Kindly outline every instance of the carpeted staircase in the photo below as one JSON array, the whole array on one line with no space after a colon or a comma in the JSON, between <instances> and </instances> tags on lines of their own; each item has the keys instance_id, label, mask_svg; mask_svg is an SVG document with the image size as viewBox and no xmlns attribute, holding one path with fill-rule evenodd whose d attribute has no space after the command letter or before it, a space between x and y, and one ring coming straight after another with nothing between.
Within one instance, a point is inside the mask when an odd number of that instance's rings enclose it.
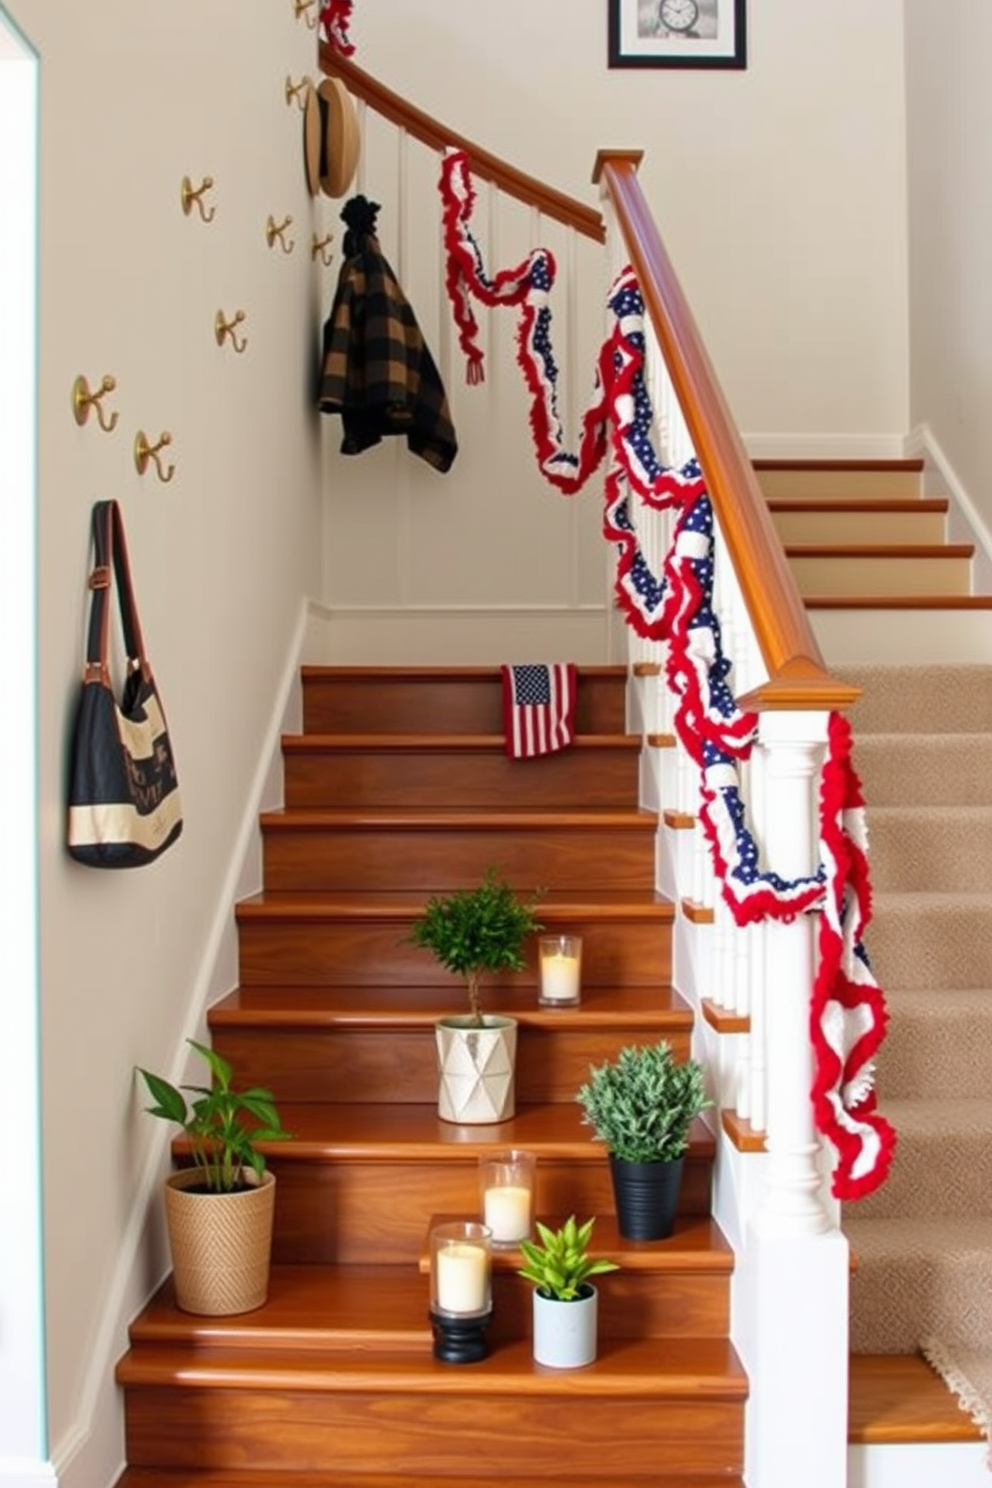
<instances>
[{"instance_id":1,"label":"carpeted staircase","mask_svg":"<svg viewBox=\"0 0 992 1488\"><path fill-rule=\"evenodd\" d=\"M992 667L874 666L844 671L865 693L852 714L856 764L866 791L875 912L866 945L888 1002L891 1022L876 1069L879 1103L899 1132L899 1147L889 1182L877 1195L846 1208L843 1223L858 1261L852 1282L851 1347L858 1354L903 1354L922 1349L988 1427L992 1405L992 1028Z\"/></svg>"},{"instance_id":2,"label":"carpeted staircase","mask_svg":"<svg viewBox=\"0 0 992 1488\"><path fill-rule=\"evenodd\" d=\"M949 502L923 496L923 461L755 461L755 467L829 664L864 693L850 715L855 734L854 763L865 789L874 905L866 946L889 1006L890 1023L876 1068L879 1105L898 1130L899 1144L890 1180L875 1197L845 1206L843 1222L857 1264L851 1284L851 1443L973 1442L980 1432L965 1415L933 1398L937 1376L921 1362L924 1352L988 1436L992 1422L992 956L992 665L920 665L931 659L990 657L987 616L992 596L974 593L971 547L948 544Z\"/></svg>"}]
</instances>

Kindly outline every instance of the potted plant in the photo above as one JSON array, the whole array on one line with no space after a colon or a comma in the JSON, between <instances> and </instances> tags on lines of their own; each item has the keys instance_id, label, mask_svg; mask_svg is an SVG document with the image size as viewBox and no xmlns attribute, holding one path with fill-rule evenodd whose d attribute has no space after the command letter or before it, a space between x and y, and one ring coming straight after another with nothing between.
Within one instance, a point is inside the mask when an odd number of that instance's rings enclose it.
<instances>
[{"instance_id":1,"label":"potted plant","mask_svg":"<svg viewBox=\"0 0 992 1488\"><path fill-rule=\"evenodd\" d=\"M706 1097L703 1067L693 1059L678 1063L670 1046L664 1039L655 1045L622 1047L615 1059L590 1068L589 1081L581 1086L576 1097L584 1112L583 1121L595 1129L595 1137L608 1147L619 1230L624 1237L641 1241L666 1238L672 1234L692 1120L713 1103Z\"/></svg>"},{"instance_id":2,"label":"potted plant","mask_svg":"<svg viewBox=\"0 0 992 1488\"><path fill-rule=\"evenodd\" d=\"M591 1259L589 1245L595 1221L592 1217L580 1226L572 1214L561 1228L555 1231L538 1221L536 1226L541 1242L522 1240L520 1248L526 1262L517 1274L534 1283L533 1304L533 1355L536 1362L558 1368L576 1368L594 1362L597 1348L598 1293L590 1281L591 1277L619 1269L615 1263L605 1258Z\"/></svg>"},{"instance_id":3,"label":"potted plant","mask_svg":"<svg viewBox=\"0 0 992 1488\"><path fill-rule=\"evenodd\" d=\"M491 865L478 886L429 897L423 914L414 921L409 941L432 954L446 970L465 979L469 1008L467 1015L440 1018L436 1024L439 1071L438 1112L442 1119L460 1123L494 1123L513 1117L515 1106L514 1084L517 1020L481 1012L480 987L483 974L525 969L524 947L527 937L543 928L534 914L539 892L522 899Z\"/></svg>"},{"instance_id":4,"label":"potted plant","mask_svg":"<svg viewBox=\"0 0 992 1488\"><path fill-rule=\"evenodd\" d=\"M234 1091L232 1066L212 1049L189 1039L188 1043L209 1065L212 1085L175 1087L162 1077L138 1068L154 1102L147 1113L178 1125L188 1139L192 1165L174 1172L165 1181L165 1205L177 1304L182 1310L208 1315L241 1313L260 1307L267 1298L274 1208L275 1181L257 1144L288 1139L270 1092L262 1088ZM194 1097L188 1105L184 1089Z\"/></svg>"}]
</instances>

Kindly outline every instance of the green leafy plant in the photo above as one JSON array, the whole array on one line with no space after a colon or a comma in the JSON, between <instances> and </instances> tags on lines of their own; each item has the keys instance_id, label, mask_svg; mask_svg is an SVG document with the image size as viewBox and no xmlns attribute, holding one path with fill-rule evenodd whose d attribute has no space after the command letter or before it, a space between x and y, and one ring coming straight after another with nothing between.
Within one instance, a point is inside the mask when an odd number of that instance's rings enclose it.
<instances>
[{"instance_id":1,"label":"green leafy plant","mask_svg":"<svg viewBox=\"0 0 992 1488\"><path fill-rule=\"evenodd\" d=\"M604 1142L613 1156L620 1160L641 1163L673 1161L686 1151L691 1120L714 1103L706 1098L702 1066L693 1059L678 1063L669 1044L664 1040L655 1045L629 1046L620 1050L615 1060L590 1068L590 1079L579 1088L576 1098L584 1110L584 1122L595 1129L595 1138Z\"/></svg>"},{"instance_id":2,"label":"green leafy plant","mask_svg":"<svg viewBox=\"0 0 992 1488\"><path fill-rule=\"evenodd\" d=\"M590 1277L619 1269L616 1263L604 1258L590 1259L588 1248L595 1221L592 1217L579 1227L573 1214L557 1232L538 1221L536 1227L542 1244L527 1240L521 1241L520 1248L527 1263L517 1274L536 1284L542 1295L562 1301L576 1300L582 1288Z\"/></svg>"},{"instance_id":3,"label":"green leafy plant","mask_svg":"<svg viewBox=\"0 0 992 1488\"><path fill-rule=\"evenodd\" d=\"M445 970L465 977L473 1026L483 1026L480 998L480 983L483 973L525 969L523 949L526 936L543 928L534 913L541 891L537 890L527 898L521 898L499 874L496 866L490 866L481 884L471 889L458 889L447 895L433 895L428 899L423 915L414 921L408 941L432 953Z\"/></svg>"},{"instance_id":4,"label":"green leafy plant","mask_svg":"<svg viewBox=\"0 0 992 1488\"><path fill-rule=\"evenodd\" d=\"M204 1185L211 1192L228 1193L244 1186L243 1171L249 1166L260 1179L267 1164L256 1143L286 1140L290 1135L283 1127L270 1090L256 1087L241 1092L232 1089L233 1069L215 1050L189 1039L188 1044L207 1061L212 1077L211 1087L191 1086L176 1087L161 1077L139 1067L139 1071L155 1104L145 1109L149 1114L177 1124L190 1140L193 1162L202 1173ZM188 1105L183 1090L195 1097Z\"/></svg>"}]
</instances>

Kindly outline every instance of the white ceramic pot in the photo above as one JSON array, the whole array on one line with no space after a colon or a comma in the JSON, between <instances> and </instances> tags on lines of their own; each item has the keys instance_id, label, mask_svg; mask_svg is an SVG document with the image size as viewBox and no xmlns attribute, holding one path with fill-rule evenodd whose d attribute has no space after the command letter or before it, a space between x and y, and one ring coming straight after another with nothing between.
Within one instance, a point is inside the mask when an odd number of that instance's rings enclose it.
<instances>
[{"instance_id":1,"label":"white ceramic pot","mask_svg":"<svg viewBox=\"0 0 992 1488\"><path fill-rule=\"evenodd\" d=\"M484 1014L482 1027L475 1026L469 1017L442 1018L435 1024L439 1067L438 1114L442 1119L459 1124L492 1124L510 1119L515 1113L515 1067L517 1024L512 1018Z\"/></svg>"},{"instance_id":2,"label":"white ceramic pot","mask_svg":"<svg viewBox=\"0 0 992 1488\"><path fill-rule=\"evenodd\" d=\"M533 1294L533 1355L536 1362L550 1367L566 1369L583 1367L593 1362L597 1353L598 1295L595 1287L586 1282L580 1296L572 1301L562 1301L544 1296L536 1287Z\"/></svg>"}]
</instances>

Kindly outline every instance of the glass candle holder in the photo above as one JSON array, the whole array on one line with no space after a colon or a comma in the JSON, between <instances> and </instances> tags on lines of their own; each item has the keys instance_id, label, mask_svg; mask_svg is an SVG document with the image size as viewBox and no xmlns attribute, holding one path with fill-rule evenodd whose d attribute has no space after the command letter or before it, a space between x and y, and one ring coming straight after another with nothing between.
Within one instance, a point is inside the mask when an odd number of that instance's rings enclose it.
<instances>
[{"instance_id":1,"label":"glass candle holder","mask_svg":"<svg viewBox=\"0 0 992 1488\"><path fill-rule=\"evenodd\" d=\"M534 1219L535 1153L512 1149L482 1156L479 1163L481 1208L484 1224L490 1230L494 1247L514 1246L531 1235Z\"/></svg>"},{"instance_id":2,"label":"glass candle holder","mask_svg":"<svg viewBox=\"0 0 992 1488\"><path fill-rule=\"evenodd\" d=\"M484 1224L468 1221L452 1221L437 1225L431 1230L430 1243L431 1265L431 1311L446 1316L468 1318L484 1316L491 1311L491 1232Z\"/></svg>"},{"instance_id":3,"label":"glass candle holder","mask_svg":"<svg viewBox=\"0 0 992 1488\"><path fill-rule=\"evenodd\" d=\"M582 938L574 935L539 936L540 978L539 1003L548 1006L574 1005L580 1002L582 946Z\"/></svg>"}]
</instances>

